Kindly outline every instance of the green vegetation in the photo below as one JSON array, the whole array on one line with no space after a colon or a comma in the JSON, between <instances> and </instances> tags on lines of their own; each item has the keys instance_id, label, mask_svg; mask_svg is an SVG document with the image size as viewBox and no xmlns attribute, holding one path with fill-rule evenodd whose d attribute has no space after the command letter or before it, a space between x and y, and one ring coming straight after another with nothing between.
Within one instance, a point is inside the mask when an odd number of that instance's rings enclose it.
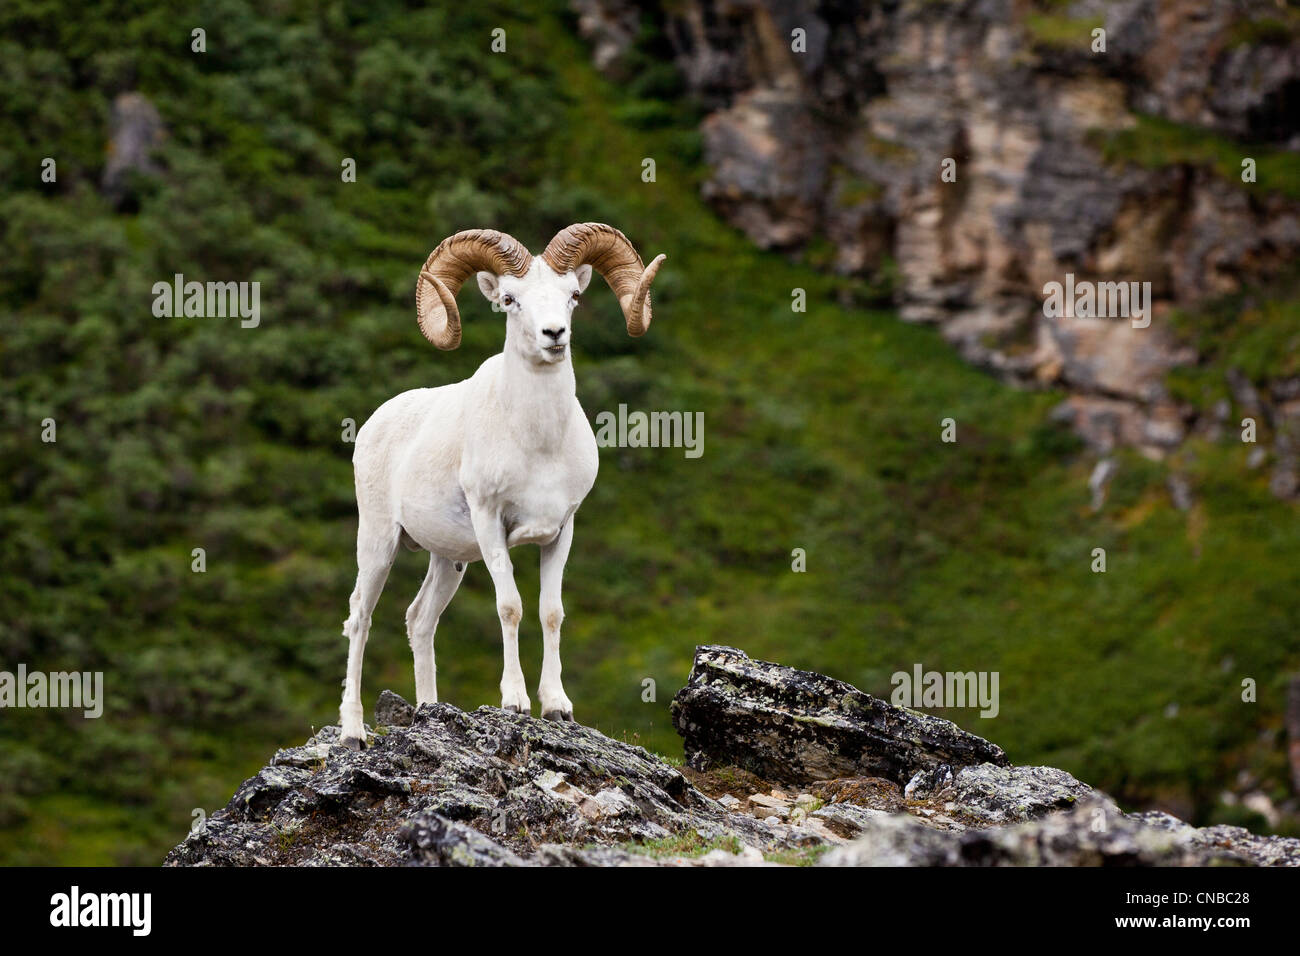
<instances>
[{"instance_id":1,"label":"green vegetation","mask_svg":"<svg viewBox=\"0 0 1300 956\"><path fill-rule=\"evenodd\" d=\"M715 849L721 849L734 855L739 853L744 847L735 836L725 836L706 839L696 830L687 830L666 837L641 842L631 841L619 845L625 850L659 859L670 857L700 857Z\"/></svg>"},{"instance_id":2,"label":"green vegetation","mask_svg":"<svg viewBox=\"0 0 1300 956\"><path fill-rule=\"evenodd\" d=\"M1256 10L1251 14L1243 17L1233 25L1231 32L1231 40L1234 46L1267 44L1286 45L1294 42L1300 35L1300 10L1279 5L1278 9L1271 15L1261 17Z\"/></svg>"},{"instance_id":3,"label":"green vegetation","mask_svg":"<svg viewBox=\"0 0 1300 956\"><path fill-rule=\"evenodd\" d=\"M1193 347L1202 358L1200 365L1176 369L1170 376L1170 390L1176 397L1204 409L1229 395L1224 369L1236 369L1257 385L1300 375L1300 272L1282 277L1265 288L1257 288L1213 300L1198 308L1175 311L1171 317L1171 324L1179 338Z\"/></svg>"},{"instance_id":4,"label":"green vegetation","mask_svg":"<svg viewBox=\"0 0 1300 956\"><path fill-rule=\"evenodd\" d=\"M765 853L763 858L769 862L801 867L816 865L819 858L832 849L831 844L825 844L806 847L802 847Z\"/></svg>"},{"instance_id":5,"label":"green vegetation","mask_svg":"<svg viewBox=\"0 0 1300 956\"><path fill-rule=\"evenodd\" d=\"M654 449L602 449L602 472L580 515L566 586L565 681L580 720L664 754L681 752L666 709L698 643L732 643L754 656L823 671L887 697L895 670L999 670L1002 714L986 722L967 710L947 715L1004 746L1015 762L1056 764L1134 804L1167 799L1208 820L1220 792L1244 767L1285 788L1279 725L1285 674L1300 663L1297 508L1274 500L1237 445L1191 444L1184 463L1199 497L1189 514L1169 506L1163 466L1126 455L1103 514L1088 511L1088 457L1046 415L1060 395L1016 392L965 365L933 331L841 303L868 289L756 250L698 201L699 139L667 72L646 69L615 85L595 74L561 0L450 5L220 2L205 9L208 53L189 53L188 17L143 1L69 20L37 0L17 0L0 9L0 222L7 252L0 264L0 470L0 669L103 670L107 702L99 721L56 710L0 712L0 863L157 863L203 807L210 813L275 750L336 719L356 527L349 450L341 429L401 390L462 379L502 343L500 320L467 288L462 348L441 354L417 333L412 298L416 271L435 242L458 228L495 224L538 250L559 226L590 218L619 224L648 256L665 250L651 333L630 341L603 285L578 314L575 360L587 413L618 406L705 412L704 456ZM498 702L499 632L488 576L475 566L438 629L440 696L466 708ZM131 88L150 96L169 126L162 177L138 182L123 211L114 211L97 191L112 95ZM414 697L403 615L425 571L422 556L402 554L375 613L364 681L367 708L384 686ZM260 280L262 322L153 317L151 287L178 272L197 280ZM523 626L524 667L532 682L540 667L540 630L532 617ZM536 560L519 554L525 605L537 595ZM508 55L488 54L491 29L508 29ZM39 182L42 157L58 159L58 184ZM958 420L958 443L939 443L941 418ZM1107 548L1109 573L1090 573L1092 548ZM1259 681L1259 703L1240 702L1244 677ZM791 313L791 289L807 289L808 313ZM791 572L791 549L807 549L807 574ZM358 182L340 181L342 158L357 159ZM40 442L45 417L58 421L58 444ZM657 183L641 182L642 158L657 159ZM190 572L193 548L206 549L207 573ZM657 701L642 702L644 678L656 679Z\"/></svg>"},{"instance_id":6,"label":"green vegetation","mask_svg":"<svg viewBox=\"0 0 1300 956\"><path fill-rule=\"evenodd\" d=\"M1102 17L1074 18L1060 14L1035 12L1025 15L1024 23L1033 42L1038 45L1056 49L1088 51L1092 43L1092 31L1105 25Z\"/></svg>"},{"instance_id":7,"label":"green vegetation","mask_svg":"<svg viewBox=\"0 0 1300 956\"><path fill-rule=\"evenodd\" d=\"M658 859L678 857L695 858L701 857L717 848L734 855L740 853L744 848L740 840L734 836L725 836L706 838L696 830L686 830L681 832L653 840L630 841L617 845L624 850ZM792 866L812 866L832 846L824 845L770 851L763 854L765 861Z\"/></svg>"},{"instance_id":8,"label":"green vegetation","mask_svg":"<svg viewBox=\"0 0 1300 956\"><path fill-rule=\"evenodd\" d=\"M1174 328L1212 363L1241 369L1251 378L1259 382L1300 375L1300 272L1286 277L1264 290L1255 289L1211 302L1201 309L1180 311L1173 316Z\"/></svg>"},{"instance_id":9,"label":"green vegetation","mask_svg":"<svg viewBox=\"0 0 1300 956\"><path fill-rule=\"evenodd\" d=\"M1300 199L1300 166L1293 153L1263 145L1242 143L1199 127L1190 126L1152 115L1136 114L1134 125L1130 128L1097 135L1097 143L1108 162L1132 162L1148 168L1188 165L1208 168L1228 182L1251 192L1275 192L1292 199ZM1247 157L1256 161L1256 182L1242 182L1243 162Z\"/></svg>"}]
</instances>

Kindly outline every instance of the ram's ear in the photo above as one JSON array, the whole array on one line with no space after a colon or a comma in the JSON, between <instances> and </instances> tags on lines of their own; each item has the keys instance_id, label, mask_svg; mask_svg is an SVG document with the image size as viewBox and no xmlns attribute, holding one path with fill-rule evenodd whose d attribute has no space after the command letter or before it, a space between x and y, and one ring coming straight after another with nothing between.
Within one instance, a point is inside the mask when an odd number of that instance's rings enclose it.
<instances>
[{"instance_id":1,"label":"ram's ear","mask_svg":"<svg viewBox=\"0 0 1300 956\"><path fill-rule=\"evenodd\" d=\"M575 271L575 276L577 280L579 292L585 291L591 279L593 272L593 268L591 264L582 264Z\"/></svg>"},{"instance_id":2,"label":"ram's ear","mask_svg":"<svg viewBox=\"0 0 1300 956\"><path fill-rule=\"evenodd\" d=\"M479 271L476 275L478 285L483 295L491 302L496 303L499 299L499 277L492 273L487 271Z\"/></svg>"}]
</instances>

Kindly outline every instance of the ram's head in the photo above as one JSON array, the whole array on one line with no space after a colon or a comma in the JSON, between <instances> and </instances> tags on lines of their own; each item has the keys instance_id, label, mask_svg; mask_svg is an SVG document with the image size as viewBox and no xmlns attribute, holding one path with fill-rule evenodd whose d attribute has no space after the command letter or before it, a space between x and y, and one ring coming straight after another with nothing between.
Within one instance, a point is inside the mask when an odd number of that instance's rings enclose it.
<instances>
[{"instance_id":1,"label":"ram's head","mask_svg":"<svg viewBox=\"0 0 1300 956\"><path fill-rule=\"evenodd\" d=\"M558 232L539 257L533 257L523 245L509 235L493 230L467 230L444 239L431 253L417 280L417 317L422 334L439 349L455 349L461 341L461 324L455 296L471 274L476 274L480 291L505 312L518 346L539 363L561 362L568 353L572 310L589 283L593 269L601 273L620 302L629 336L641 336L653 320L649 287L665 256L660 254L647 267L623 232L603 223L578 223Z\"/></svg>"}]
</instances>

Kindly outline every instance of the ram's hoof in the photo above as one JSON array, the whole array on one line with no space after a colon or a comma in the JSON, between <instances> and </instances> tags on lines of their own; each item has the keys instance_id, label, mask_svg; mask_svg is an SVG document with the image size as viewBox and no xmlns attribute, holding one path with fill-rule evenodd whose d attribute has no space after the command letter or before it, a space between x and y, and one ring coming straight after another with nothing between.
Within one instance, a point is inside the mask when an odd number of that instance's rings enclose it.
<instances>
[{"instance_id":1,"label":"ram's hoof","mask_svg":"<svg viewBox=\"0 0 1300 956\"><path fill-rule=\"evenodd\" d=\"M558 722L574 722L574 718L571 711L567 712L558 710L548 710L543 713L543 719Z\"/></svg>"},{"instance_id":2,"label":"ram's hoof","mask_svg":"<svg viewBox=\"0 0 1300 956\"><path fill-rule=\"evenodd\" d=\"M364 743L360 738L354 737L344 737L341 741L341 745L353 751L359 752L364 749Z\"/></svg>"},{"instance_id":3,"label":"ram's hoof","mask_svg":"<svg viewBox=\"0 0 1300 956\"><path fill-rule=\"evenodd\" d=\"M523 712L520 709L520 708L514 705L510 705L503 708L506 712L511 713L518 714Z\"/></svg>"}]
</instances>

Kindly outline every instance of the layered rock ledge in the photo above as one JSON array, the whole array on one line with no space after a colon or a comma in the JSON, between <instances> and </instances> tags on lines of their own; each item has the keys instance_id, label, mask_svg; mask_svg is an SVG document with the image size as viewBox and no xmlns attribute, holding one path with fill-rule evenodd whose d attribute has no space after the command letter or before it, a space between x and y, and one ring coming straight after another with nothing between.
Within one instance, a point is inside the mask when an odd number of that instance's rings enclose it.
<instances>
[{"instance_id":1,"label":"layered rock ledge","mask_svg":"<svg viewBox=\"0 0 1300 956\"><path fill-rule=\"evenodd\" d=\"M1293 100L1300 85L1300 29L1275 0L1151 0L943 3L915 0L873 4L806 0L682 0L651 5L628 0L570 0L598 67L616 82L627 82L650 51L636 48L653 22L694 101L708 111L700 126L707 175L701 195L759 247L801 253L806 261L887 286L903 320L933 324L965 359L1015 383L1065 388L1069 396L1054 412L1102 456L1123 445L1163 458L1193 433L1213 440L1246 414L1268 424L1252 468L1271 463L1270 489L1281 499L1300 495L1300 379L1290 373L1248 381L1242 369L1228 368L1225 395L1211 408L1197 408L1166 381L1172 369L1200 364L1199 346L1170 321L1178 310L1198 311L1222 297L1283 282L1282 297L1300 249L1300 202L1292 190L1241 179L1240 171L1194 159L1219 143L1237 168L1245 157L1295 157L1300 147ZM1068 274L1091 282L1145 281L1151 293L1151 325L1047 314L1044 286ZM1098 27L1107 33L1105 54L1091 47Z\"/></svg>"},{"instance_id":2,"label":"layered rock ledge","mask_svg":"<svg viewBox=\"0 0 1300 956\"><path fill-rule=\"evenodd\" d=\"M1056 768L1011 766L1000 748L944 720L891 705L830 677L754 660L732 647L698 647L690 679L672 703L674 722L686 741L687 765L680 768L645 750L576 724L550 722L485 706L468 713L446 703L413 707L391 692L381 694L366 749L358 754L340 745L338 727L325 727L302 745L281 750L218 811L167 856L165 865L407 865L482 866L765 865L1300 865L1300 839L1257 836L1237 827L1194 828L1164 813L1124 814L1110 798Z\"/></svg>"}]
</instances>

